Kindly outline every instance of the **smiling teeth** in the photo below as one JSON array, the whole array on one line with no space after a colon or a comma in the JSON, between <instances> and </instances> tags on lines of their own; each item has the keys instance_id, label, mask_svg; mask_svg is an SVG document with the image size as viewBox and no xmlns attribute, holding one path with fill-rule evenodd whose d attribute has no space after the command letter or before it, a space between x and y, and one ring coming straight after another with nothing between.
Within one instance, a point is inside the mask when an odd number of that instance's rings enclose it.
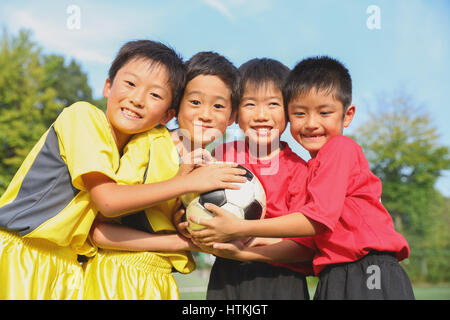
<instances>
[{"instance_id":1,"label":"smiling teeth","mask_svg":"<svg viewBox=\"0 0 450 320\"><path fill-rule=\"evenodd\" d=\"M271 131L271 129L269 128L255 128L255 131L262 133L267 133Z\"/></svg>"},{"instance_id":2,"label":"smiling teeth","mask_svg":"<svg viewBox=\"0 0 450 320\"><path fill-rule=\"evenodd\" d=\"M125 114L135 118L140 118L140 116L136 113L130 110L124 108L123 110L122 108L123 113L125 113Z\"/></svg>"}]
</instances>

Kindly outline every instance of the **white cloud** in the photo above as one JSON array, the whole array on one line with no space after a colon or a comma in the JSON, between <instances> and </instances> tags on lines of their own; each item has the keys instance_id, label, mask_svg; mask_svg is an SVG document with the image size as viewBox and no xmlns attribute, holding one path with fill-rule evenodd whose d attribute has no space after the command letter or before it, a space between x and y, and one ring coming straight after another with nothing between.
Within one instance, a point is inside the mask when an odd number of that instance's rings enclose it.
<instances>
[{"instance_id":1,"label":"white cloud","mask_svg":"<svg viewBox=\"0 0 450 320\"><path fill-rule=\"evenodd\" d=\"M109 65L120 46L126 41L142 37L151 37L160 31L162 24L158 21L159 16L164 14L162 9L150 11L146 9L138 10L132 7L112 6L84 1L78 1L78 6L80 10L80 28L69 28L67 23L72 13L67 12L68 4L63 2L41 3L29 3L23 6L2 6L0 16L2 23L8 27L8 31L14 34L20 29L28 29L32 31L33 39L48 52L65 55L85 63Z\"/></svg>"},{"instance_id":2,"label":"white cloud","mask_svg":"<svg viewBox=\"0 0 450 320\"><path fill-rule=\"evenodd\" d=\"M271 6L270 0L202 0L205 4L216 10L220 13L225 17L231 21L236 21L235 13L240 14L244 12L254 14L264 11L268 10Z\"/></svg>"},{"instance_id":3,"label":"white cloud","mask_svg":"<svg viewBox=\"0 0 450 320\"><path fill-rule=\"evenodd\" d=\"M47 50L58 53L62 53L77 59L87 62L92 62L106 64L110 63L112 55L103 53L100 46L89 46L93 43L92 38L98 36L92 36L92 31L82 27L78 30L72 30L68 29L65 23L65 16L61 16L61 19L42 19L37 14L25 9L19 9L15 10L11 10L8 15L9 21L8 25L12 30L10 31L16 32L20 29L31 29L34 39Z\"/></svg>"},{"instance_id":4,"label":"white cloud","mask_svg":"<svg viewBox=\"0 0 450 320\"><path fill-rule=\"evenodd\" d=\"M222 15L231 20L234 20L234 16L231 14L229 9L225 6L224 2L219 0L203 0L204 3L220 12Z\"/></svg>"}]
</instances>

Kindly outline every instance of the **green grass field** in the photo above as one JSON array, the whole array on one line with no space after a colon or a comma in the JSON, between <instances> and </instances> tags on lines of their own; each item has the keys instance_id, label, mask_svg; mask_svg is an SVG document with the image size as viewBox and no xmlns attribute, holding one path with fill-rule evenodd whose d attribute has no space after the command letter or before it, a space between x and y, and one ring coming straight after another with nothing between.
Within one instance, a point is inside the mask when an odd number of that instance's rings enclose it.
<instances>
[{"instance_id":1,"label":"green grass field","mask_svg":"<svg viewBox=\"0 0 450 320\"><path fill-rule=\"evenodd\" d=\"M187 275L176 273L175 277L180 289L180 300L204 300L206 297L206 290L208 282L209 273L206 271L199 271L197 270L192 273ZM414 292L417 300L450 300L450 285L444 286L445 285L439 286L440 285L432 286L424 285L422 286L414 286ZM313 281L308 281L310 289L310 296L314 297L315 286L310 284L315 282Z\"/></svg>"}]
</instances>

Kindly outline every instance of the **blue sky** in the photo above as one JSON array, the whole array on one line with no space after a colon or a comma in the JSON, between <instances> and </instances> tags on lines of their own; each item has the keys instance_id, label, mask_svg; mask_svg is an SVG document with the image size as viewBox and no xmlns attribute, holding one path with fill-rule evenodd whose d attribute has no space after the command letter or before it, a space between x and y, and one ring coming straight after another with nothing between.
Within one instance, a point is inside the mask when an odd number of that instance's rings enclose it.
<instances>
[{"instance_id":1,"label":"blue sky","mask_svg":"<svg viewBox=\"0 0 450 320\"><path fill-rule=\"evenodd\" d=\"M144 1L130 0L125 2L105 1L24 1L0 2L0 25L14 35L20 28L32 29L34 39L42 46L44 53L54 53L75 58L87 73L95 96L100 96L109 65L120 46L125 42L134 39L147 38L161 41L170 44L186 59L199 51L214 50L226 56L237 66L253 57L268 57L277 59L291 67L304 57L326 54L338 58L349 68L353 79L353 101L357 108L357 114L352 126L356 127L368 118L367 111L373 110L377 97L405 92L429 115L441 135L441 144L450 145L450 110L447 97L450 91L450 33L450 2L446 0L421 1L417 0L319 0L315 1L251 0L204 0ZM72 15L66 11L73 4L80 9L79 29L66 26ZM369 29L366 22L373 17L373 11L367 12L368 7L374 5L379 9L379 29ZM445 172L445 176L438 181L438 188L450 197L450 172ZM299 148L293 148L305 158L305 153ZM284 138L291 142L289 135L285 133Z\"/></svg>"}]
</instances>

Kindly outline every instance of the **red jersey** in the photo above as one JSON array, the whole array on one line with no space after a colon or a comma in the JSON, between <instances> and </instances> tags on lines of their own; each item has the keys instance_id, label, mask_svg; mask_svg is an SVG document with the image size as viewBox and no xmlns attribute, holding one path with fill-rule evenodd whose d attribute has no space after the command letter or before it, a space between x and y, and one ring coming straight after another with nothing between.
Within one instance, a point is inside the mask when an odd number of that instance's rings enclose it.
<instances>
[{"instance_id":1,"label":"red jersey","mask_svg":"<svg viewBox=\"0 0 450 320\"><path fill-rule=\"evenodd\" d=\"M307 217L324 225L327 229L325 233L316 235L314 239L317 249L313 262L315 274L319 274L326 265L356 261L364 256L372 250L393 252L397 254L397 259L401 260L409 256L409 245L403 236L395 231L393 222L391 217L380 201L382 189L381 181L370 171L368 162L360 146L350 138L343 136L338 136L331 139L321 148L316 157L308 161L308 175L306 188L307 196L306 205L298 211Z\"/></svg>"},{"instance_id":2,"label":"red jersey","mask_svg":"<svg viewBox=\"0 0 450 320\"><path fill-rule=\"evenodd\" d=\"M245 167L255 174L263 186L266 193L266 210L265 219L276 217L295 212L299 212L300 208L305 204L306 198L305 186L307 175L307 166L306 162L293 152L286 142L280 141L280 153L268 160L261 160L253 156L249 151L248 145L243 141L233 141L216 147L214 155L219 161L235 162ZM312 265L309 261L308 263L271 263L271 264L288 268L309 276L313 273ZM306 237L299 239L295 241L314 250L315 250L314 242L311 237Z\"/></svg>"}]
</instances>

